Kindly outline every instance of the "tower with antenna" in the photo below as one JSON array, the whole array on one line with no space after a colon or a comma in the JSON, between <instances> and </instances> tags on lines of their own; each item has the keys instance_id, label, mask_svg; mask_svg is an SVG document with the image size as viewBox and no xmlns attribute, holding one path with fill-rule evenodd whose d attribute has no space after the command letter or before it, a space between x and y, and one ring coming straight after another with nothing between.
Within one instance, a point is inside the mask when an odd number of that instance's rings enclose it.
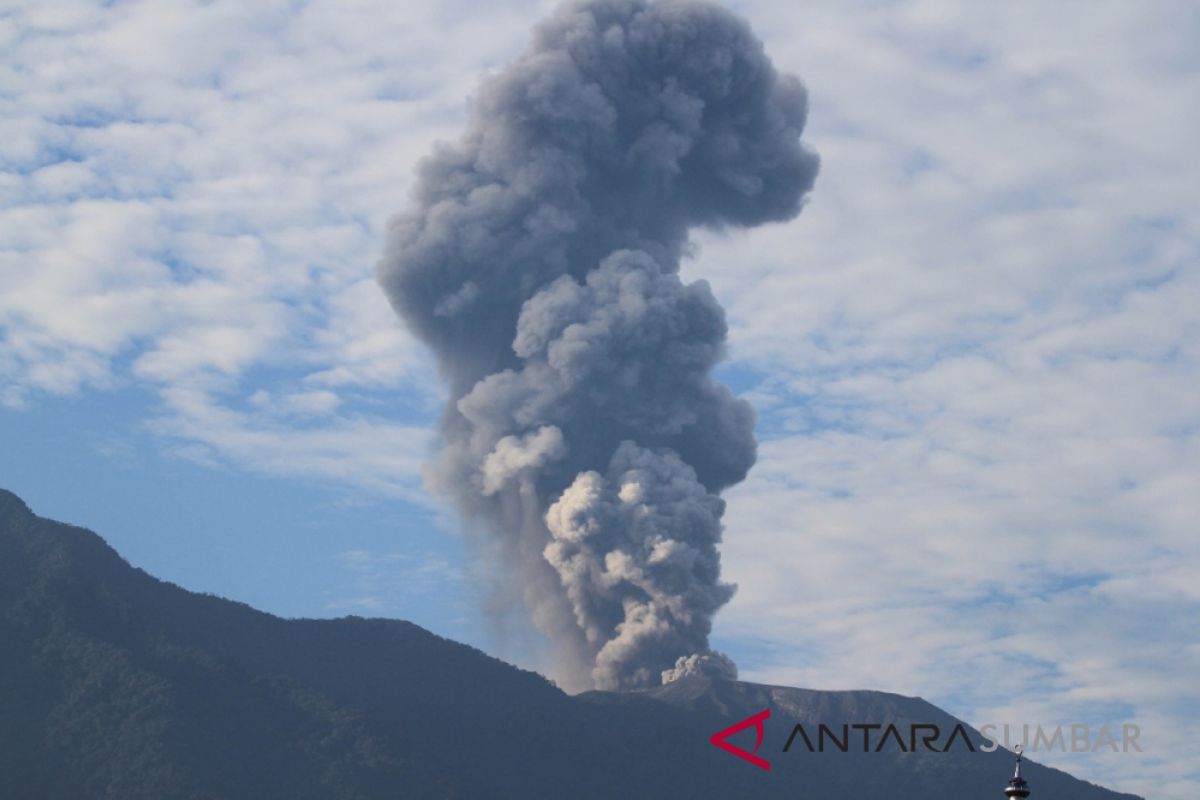
<instances>
[{"instance_id":1,"label":"tower with antenna","mask_svg":"<svg viewBox=\"0 0 1200 800\"><path fill-rule=\"evenodd\" d=\"M1022 749L1019 745L1016 749L1016 762L1014 776L1009 782L1004 791L1006 798L1028 798L1031 793L1027 783L1021 776L1021 761L1023 753Z\"/></svg>"}]
</instances>

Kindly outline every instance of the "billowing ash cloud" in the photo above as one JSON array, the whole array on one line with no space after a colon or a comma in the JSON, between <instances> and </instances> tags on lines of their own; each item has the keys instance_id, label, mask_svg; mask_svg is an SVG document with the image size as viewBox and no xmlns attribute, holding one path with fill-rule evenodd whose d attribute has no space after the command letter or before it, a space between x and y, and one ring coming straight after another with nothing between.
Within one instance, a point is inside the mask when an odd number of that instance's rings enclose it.
<instances>
[{"instance_id":1,"label":"billowing ash cloud","mask_svg":"<svg viewBox=\"0 0 1200 800\"><path fill-rule=\"evenodd\" d=\"M558 644L558 676L572 687L630 688L699 672L733 677L733 662L708 648L712 616L734 593L718 576L723 489L743 479L755 458L752 409L709 376L727 337L724 315L705 282L683 283L677 272L691 226L749 226L792 218L816 176L817 158L800 144L807 99L800 81L777 73L745 23L722 8L700 3L596 0L564 6L536 30L530 51L483 85L461 142L440 147L420 164L412 211L393 220L379 277L391 301L413 331L432 347L451 391L433 481L499 549L509 586L519 588L536 624Z\"/></svg>"}]
</instances>

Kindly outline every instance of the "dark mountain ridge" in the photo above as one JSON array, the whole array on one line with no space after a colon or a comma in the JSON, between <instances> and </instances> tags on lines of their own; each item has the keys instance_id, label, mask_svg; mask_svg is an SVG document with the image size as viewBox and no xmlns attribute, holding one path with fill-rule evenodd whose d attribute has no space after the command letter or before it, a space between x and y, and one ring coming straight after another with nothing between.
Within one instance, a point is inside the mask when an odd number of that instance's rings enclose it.
<instances>
[{"instance_id":1,"label":"dark mountain ridge","mask_svg":"<svg viewBox=\"0 0 1200 800\"><path fill-rule=\"evenodd\" d=\"M379 619L284 620L222 598L192 593L135 569L91 531L36 517L16 495L0 490L0 796L17 798L227 798L824 797L999 797L1012 765L1008 753L784 753L781 749L793 722L932 722L953 727L958 721L923 700L878 692L827 692L690 678L640 693L566 695L545 679L405 622ZM760 753L773 762L767 773L710 746L710 734L766 707L774 709ZM1068 800L1132 799L1030 763L1025 772L1036 794ZM734 741L753 748L750 731Z\"/></svg>"}]
</instances>

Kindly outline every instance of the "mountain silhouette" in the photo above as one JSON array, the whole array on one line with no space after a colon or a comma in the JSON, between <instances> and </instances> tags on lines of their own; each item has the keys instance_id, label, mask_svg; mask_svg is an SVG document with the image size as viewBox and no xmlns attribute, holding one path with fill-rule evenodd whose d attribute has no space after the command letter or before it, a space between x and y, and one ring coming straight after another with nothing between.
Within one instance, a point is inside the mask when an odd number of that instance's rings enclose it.
<instances>
[{"instance_id":1,"label":"mountain silhouette","mask_svg":"<svg viewBox=\"0 0 1200 800\"><path fill-rule=\"evenodd\" d=\"M532 798L999 798L1012 769L1012 754L972 752L960 746L945 752L809 752L801 747L782 748L794 724L936 723L947 732L959 721L921 699L871 691L827 692L689 677L649 691L567 695L543 678L403 621L382 619L284 620L223 598L186 591L129 565L95 533L35 516L18 497L0 489L0 798L139 800L203 799ZM772 761L768 773L710 745L711 734L766 708L773 710L759 754ZM1036 797L1088 800L1133 799L1029 762L1023 771ZM729 741L747 750L754 748L753 730Z\"/></svg>"}]
</instances>

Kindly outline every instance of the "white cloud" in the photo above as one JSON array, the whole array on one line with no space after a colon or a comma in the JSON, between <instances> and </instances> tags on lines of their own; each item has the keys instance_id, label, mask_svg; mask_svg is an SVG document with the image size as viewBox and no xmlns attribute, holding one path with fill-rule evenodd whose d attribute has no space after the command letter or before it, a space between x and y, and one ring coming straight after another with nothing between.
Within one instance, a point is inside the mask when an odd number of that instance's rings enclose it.
<instances>
[{"instance_id":1,"label":"white cloud","mask_svg":"<svg viewBox=\"0 0 1200 800\"><path fill-rule=\"evenodd\" d=\"M314 393L285 396L277 405L264 400L264 389L247 398L246 409L235 409L214 399L214 394L202 388L173 387L162 391L168 413L150 422L151 430L181 443L180 455L215 466L225 464L266 474L305 478L317 477L364 488L429 505L419 488L421 466L430 449L433 435L427 427L400 424L380 419L340 415L329 420L321 411L330 407L328 399Z\"/></svg>"},{"instance_id":2,"label":"white cloud","mask_svg":"<svg viewBox=\"0 0 1200 800\"><path fill-rule=\"evenodd\" d=\"M702 237L701 255L686 271L708 278L730 311L734 362L762 377L747 393L760 410L767 440L748 482L731 492L724 564L741 589L718 623L720 632L772 644L747 677L821 687L882 688L923 695L976 722L1139 722L1151 743L1145 756L1045 759L1080 776L1154 797L1192 798L1199 787L1188 743L1197 737L1196 641L1200 464L1200 325L1199 230L1188 210L1200 201L1200 170L1186 132L1200 129L1196 58L1181 29L1195 30L1195 14L1182 5L1059 7L907 3L849 10L839 3L793 7L746 3L777 59L805 76L813 95L811 138L824 160L811 204L798 223L751 234Z\"/></svg>"},{"instance_id":3,"label":"white cloud","mask_svg":"<svg viewBox=\"0 0 1200 800\"><path fill-rule=\"evenodd\" d=\"M178 452L267 471L344 478L374 487L415 486L439 389L424 354L404 332L373 281L385 220L402 206L413 164L435 138L454 136L477 75L521 46L529 9L500 2L481 10L460 4L292 3L113 3L12 4L0 18L0 38L6 51L0 117L0 403L17 408L44 397L136 386L152 389L162 399L154 427L180 441ZM405 458L380 458L370 441L403 448Z\"/></svg>"}]
</instances>

